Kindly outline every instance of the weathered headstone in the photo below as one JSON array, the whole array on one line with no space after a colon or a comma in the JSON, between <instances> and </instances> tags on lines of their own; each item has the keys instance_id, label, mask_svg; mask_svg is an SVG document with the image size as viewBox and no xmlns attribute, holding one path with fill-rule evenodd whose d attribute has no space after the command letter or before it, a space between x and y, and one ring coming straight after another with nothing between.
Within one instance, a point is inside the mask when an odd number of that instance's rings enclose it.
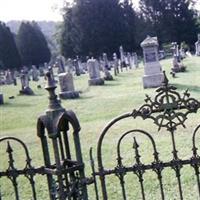
<instances>
[{"instance_id":1,"label":"weathered headstone","mask_svg":"<svg viewBox=\"0 0 200 200\"><path fill-rule=\"evenodd\" d=\"M32 80L35 81L39 81L39 76L38 78L39 74L39 73L35 65L33 65L32 68Z\"/></svg>"},{"instance_id":2,"label":"weathered headstone","mask_svg":"<svg viewBox=\"0 0 200 200\"><path fill-rule=\"evenodd\" d=\"M29 81L28 74L26 73L22 70L20 78L21 80L21 90L18 92L22 95L34 95L34 93L30 87L29 86Z\"/></svg>"},{"instance_id":3,"label":"weathered headstone","mask_svg":"<svg viewBox=\"0 0 200 200\"><path fill-rule=\"evenodd\" d=\"M121 70L122 72L124 67L125 68L127 69L127 66L125 62L125 58L124 51L122 46L119 47L120 57L120 62Z\"/></svg>"},{"instance_id":4,"label":"weathered headstone","mask_svg":"<svg viewBox=\"0 0 200 200\"><path fill-rule=\"evenodd\" d=\"M129 67L130 70L132 68L131 61L131 55L128 51L127 54L127 63Z\"/></svg>"},{"instance_id":5,"label":"weathered headstone","mask_svg":"<svg viewBox=\"0 0 200 200\"><path fill-rule=\"evenodd\" d=\"M62 56L61 56L57 57L56 67L57 65L58 68L58 75L60 73L64 73L65 71L65 58Z\"/></svg>"},{"instance_id":6,"label":"weathered headstone","mask_svg":"<svg viewBox=\"0 0 200 200\"><path fill-rule=\"evenodd\" d=\"M199 56L200 56L200 34L198 34L198 39L196 43L195 44L196 55Z\"/></svg>"},{"instance_id":7,"label":"weathered headstone","mask_svg":"<svg viewBox=\"0 0 200 200\"><path fill-rule=\"evenodd\" d=\"M87 66L89 74L89 78L90 78L88 81L89 85L104 85L104 79L101 78L100 73L99 64L97 60L92 58L87 61Z\"/></svg>"},{"instance_id":8,"label":"weathered headstone","mask_svg":"<svg viewBox=\"0 0 200 200\"><path fill-rule=\"evenodd\" d=\"M109 64L108 60L107 55L106 53L103 53L103 66L104 76L104 80L109 80L107 81L112 80L113 80L113 78L110 72L109 71Z\"/></svg>"},{"instance_id":9,"label":"weathered headstone","mask_svg":"<svg viewBox=\"0 0 200 200\"><path fill-rule=\"evenodd\" d=\"M132 54L134 62L134 67L137 68L138 68L138 63L139 65L138 61L138 57L136 52L135 52Z\"/></svg>"},{"instance_id":10,"label":"weathered headstone","mask_svg":"<svg viewBox=\"0 0 200 200\"><path fill-rule=\"evenodd\" d=\"M67 65L67 72L72 73L73 71L73 62L71 58L68 58L66 65Z\"/></svg>"},{"instance_id":11,"label":"weathered headstone","mask_svg":"<svg viewBox=\"0 0 200 200\"><path fill-rule=\"evenodd\" d=\"M144 63L144 70L143 83L143 87L146 88L150 88L157 87L161 86L163 81L163 77L162 68L159 62L158 53L158 42L157 37L153 37L147 36L147 37L141 44L142 49L143 47Z\"/></svg>"},{"instance_id":12,"label":"weathered headstone","mask_svg":"<svg viewBox=\"0 0 200 200\"><path fill-rule=\"evenodd\" d=\"M63 99L72 99L77 98L79 97L79 93L76 91L75 90L74 85L73 76L72 74L68 72L69 73L61 73L58 75L60 86L61 92L59 94L60 98Z\"/></svg>"},{"instance_id":13,"label":"weathered headstone","mask_svg":"<svg viewBox=\"0 0 200 200\"><path fill-rule=\"evenodd\" d=\"M117 57L117 54L115 53L113 53L113 59L114 71L115 77L118 73L119 75L119 61Z\"/></svg>"},{"instance_id":14,"label":"weathered headstone","mask_svg":"<svg viewBox=\"0 0 200 200\"><path fill-rule=\"evenodd\" d=\"M0 105L4 104L3 94L1 92L0 95Z\"/></svg>"},{"instance_id":15,"label":"weathered headstone","mask_svg":"<svg viewBox=\"0 0 200 200\"><path fill-rule=\"evenodd\" d=\"M186 67L181 63L181 59L179 50L178 46L179 45L175 42L172 43L173 47L172 46L173 54L173 65L172 70L174 73L183 72L184 72Z\"/></svg>"},{"instance_id":16,"label":"weathered headstone","mask_svg":"<svg viewBox=\"0 0 200 200\"><path fill-rule=\"evenodd\" d=\"M39 69L39 73L40 77L41 77L45 76L44 67L40 66Z\"/></svg>"},{"instance_id":17,"label":"weathered headstone","mask_svg":"<svg viewBox=\"0 0 200 200\"><path fill-rule=\"evenodd\" d=\"M13 76L10 70L9 69L5 71L5 83L9 85L9 84L13 84Z\"/></svg>"},{"instance_id":18,"label":"weathered headstone","mask_svg":"<svg viewBox=\"0 0 200 200\"><path fill-rule=\"evenodd\" d=\"M75 70L75 72L76 76L80 76L81 74L79 66L78 58L76 59L74 59L73 63Z\"/></svg>"}]
</instances>

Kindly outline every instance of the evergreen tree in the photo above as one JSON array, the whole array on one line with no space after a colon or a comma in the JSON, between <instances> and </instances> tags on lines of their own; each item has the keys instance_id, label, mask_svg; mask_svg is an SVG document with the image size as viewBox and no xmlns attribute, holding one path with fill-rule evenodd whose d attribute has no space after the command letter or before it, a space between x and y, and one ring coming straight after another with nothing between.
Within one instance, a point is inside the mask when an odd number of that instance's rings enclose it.
<instances>
[{"instance_id":1,"label":"evergreen tree","mask_svg":"<svg viewBox=\"0 0 200 200\"><path fill-rule=\"evenodd\" d=\"M14 39L14 35L12 34L10 30L4 23L0 22L0 68L3 69L9 68L10 69L20 68L21 66L21 61L18 50L17 49L16 44Z\"/></svg>"},{"instance_id":2,"label":"evergreen tree","mask_svg":"<svg viewBox=\"0 0 200 200\"><path fill-rule=\"evenodd\" d=\"M72 7L67 6L63 9L65 10L63 29L61 41L61 50L64 56L66 57L78 54L81 55L88 55L92 54L96 56L100 55L104 52L111 53L118 51L119 46L121 45L125 37L126 27L124 23L124 15L121 5L118 0L76 0Z\"/></svg>"},{"instance_id":3,"label":"evergreen tree","mask_svg":"<svg viewBox=\"0 0 200 200\"><path fill-rule=\"evenodd\" d=\"M125 46L126 51L133 52L131 51L136 50L136 32L137 14L134 10L133 7L132 0L123 0L125 1L121 3L123 11L123 16L124 30L124 34L123 40L122 42L124 48Z\"/></svg>"},{"instance_id":4,"label":"evergreen tree","mask_svg":"<svg viewBox=\"0 0 200 200\"><path fill-rule=\"evenodd\" d=\"M37 65L45 63L50 61L51 54L45 37L41 31L38 25L34 22L31 23L27 22L22 22L19 29L17 36L17 45L21 56L22 62L23 65L27 65L28 66L33 65Z\"/></svg>"},{"instance_id":5,"label":"evergreen tree","mask_svg":"<svg viewBox=\"0 0 200 200\"><path fill-rule=\"evenodd\" d=\"M151 22L154 29L156 35L157 35L161 42L170 42L175 41L179 43L180 44L182 40L191 45L193 45L194 42L196 38L197 31L198 31L196 23L196 15L195 10L191 9L194 2L193 0L175 0L177 1L171 0L140 0L140 5L141 11L150 22Z\"/></svg>"}]
</instances>

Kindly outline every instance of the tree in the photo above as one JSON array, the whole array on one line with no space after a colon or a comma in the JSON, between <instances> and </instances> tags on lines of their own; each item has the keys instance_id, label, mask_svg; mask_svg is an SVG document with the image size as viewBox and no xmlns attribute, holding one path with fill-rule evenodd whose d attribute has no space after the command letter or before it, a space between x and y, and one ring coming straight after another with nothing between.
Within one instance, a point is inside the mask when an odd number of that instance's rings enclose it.
<instances>
[{"instance_id":1,"label":"tree","mask_svg":"<svg viewBox=\"0 0 200 200\"><path fill-rule=\"evenodd\" d=\"M127 28L124 22L124 13L121 5L118 0L76 0L72 6L65 6L64 11L64 17L63 30L61 40L61 49L62 53L65 57L69 57L74 56L77 54L86 56L91 54L95 56L100 56L103 52L112 53L118 51L119 46L122 45L125 37Z\"/></svg>"},{"instance_id":2,"label":"tree","mask_svg":"<svg viewBox=\"0 0 200 200\"><path fill-rule=\"evenodd\" d=\"M21 61L18 50L17 49L16 44L14 39L14 35L12 34L10 30L4 23L0 22L0 68L3 69L9 68L10 69L20 68L21 66Z\"/></svg>"},{"instance_id":3,"label":"tree","mask_svg":"<svg viewBox=\"0 0 200 200\"><path fill-rule=\"evenodd\" d=\"M34 65L39 65L50 61L51 55L46 39L36 22L31 22L33 23L27 22L22 22L19 29L17 36L17 44L22 60L22 64L27 66Z\"/></svg>"},{"instance_id":4,"label":"tree","mask_svg":"<svg viewBox=\"0 0 200 200\"><path fill-rule=\"evenodd\" d=\"M123 16L124 30L124 34L123 40L122 42L124 48L125 46L126 51L131 51L136 50L136 28L137 18L137 14L134 10L133 7L132 0L124 0L121 4L123 12Z\"/></svg>"},{"instance_id":5,"label":"tree","mask_svg":"<svg viewBox=\"0 0 200 200\"><path fill-rule=\"evenodd\" d=\"M152 24L154 28L155 32L156 36L157 35L161 42L170 42L175 41L179 43L180 44L182 40L191 45L193 45L195 41L196 37L196 35L198 31L196 23L196 13L192 8L193 2L195 1L191 0L175 0L177 1L171 0L140 0L140 5L141 11L144 15Z\"/></svg>"}]
</instances>

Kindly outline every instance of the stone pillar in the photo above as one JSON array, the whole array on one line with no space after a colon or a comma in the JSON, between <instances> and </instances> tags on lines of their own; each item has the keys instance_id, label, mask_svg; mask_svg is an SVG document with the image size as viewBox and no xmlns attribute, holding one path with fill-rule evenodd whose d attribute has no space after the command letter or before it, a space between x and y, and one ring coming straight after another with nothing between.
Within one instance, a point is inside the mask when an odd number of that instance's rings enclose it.
<instances>
[{"instance_id":1,"label":"stone pillar","mask_svg":"<svg viewBox=\"0 0 200 200\"><path fill-rule=\"evenodd\" d=\"M125 61L124 51L122 46L119 47L120 56L120 60L121 66L120 64L121 68L121 71L123 71L123 68L127 68Z\"/></svg>"},{"instance_id":2,"label":"stone pillar","mask_svg":"<svg viewBox=\"0 0 200 200\"><path fill-rule=\"evenodd\" d=\"M144 63L144 70L143 83L143 87L146 88L150 88L157 87L161 86L161 85L163 81L163 77L162 68L159 62L158 53L158 44L157 37L153 37L147 36L147 37L141 44L142 49L143 47Z\"/></svg>"},{"instance_id":3,"label":"stone pillar","mask_svg":"<svg viewBox=\"0 0 200 200\"><path fill-rule=\"evenodd\" d=\"M109 65L107 55L106 53L103 53L103 69L104 73L105 77L104 75L104 80L109 80L107 81L112 80L113 80L113 78L110 72L109 71Z\"/></svg>"},{"instance_id":4,"label":"stone pillar","mask_svg":"<svg viewBox=\"0 0 200 200\"><path fill-rule=\"evenodd\" d=\"M59 94L60 98L63 99L70 99L79 98L79 93L76 91L75 90L73 78L73 75L72 74L68 72L69 73L61 73L58 75L60 86L61 92Z\"/></svg>"},{"instance_id":5,"label":"stone pillar","mask_svg":"<svg viewBox=\"0 0 200 200\"><path fill-rule=\"evenodd\" d=\"M0 105L4 104L3 94L1 92L0 95Z\"/></svg>"},{"instance_id":6,"label":"stone pillar","mask_svg":"<svg viewBox=\"0 0 200 200\"><path fill-rule=\"evenodd\" d=\"M89 85L104 85L104 80L101 78L100 73L99 64L97 60L92 58L91 60L90 58L87 62L87 66L89 74L89 78L90 78L88 81Z\"/></svg>"},{"instance_id":7,"label":"stone pillar","mask_svg":"<svg viewBox=\"0 0 200 200\"><path fill-rule=\"evenodd\" d=\"M127 62L130 70L132 68L131 61L131 55L128 51L127 56Z\"/></svg>"}]
</instances>

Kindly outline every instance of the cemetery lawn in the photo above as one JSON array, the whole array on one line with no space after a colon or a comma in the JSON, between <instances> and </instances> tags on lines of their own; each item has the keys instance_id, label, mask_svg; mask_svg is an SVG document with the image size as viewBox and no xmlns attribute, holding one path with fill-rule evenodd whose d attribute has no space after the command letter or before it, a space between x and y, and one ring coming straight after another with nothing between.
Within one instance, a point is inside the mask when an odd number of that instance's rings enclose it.
<instances>
[{"instance_id":1,"label":"cemetery lawn","mask_svg":"<svg viewBox=\"0 0 200 200\"><path fill-rule=\"evenodd\" d=\"M124 113L129 112L140 107L144 103L145 93L154 98L155 94L155 89L143 89L142 83L143 65L141 62L139 69L125 70L116 77L114 81L106 81L104 86L94 86L88 87L88 75L83 75L79 77L75 77L75 89L81 91L81 98L74 100L62 100L62 106L75 112L80 122L81 128L80 136L84 160L86 168L86 175L89 177L91 173L89 157L89 149L93 146L93 154L96 162L96 148L98 139L101 131L110 120ZM31 82L31 87L35 93L35 96L17 96L20 89L19 79L17 86L1 86L1 92L3 92L5 104L0 107L0 137L9 136L18 137L26 143L29 149L34 167L43 165L43 157L39 139L36 133L36 128L37 118L47 109L48 103L48 93L43 89L44 83L42 77L40 82ZM136 128L146 130L153 135L162 161L169 161L172 157L172 148L170 135L165 130L157 131L157 127L153 124L151 120L144 121L140 119L137 120L131 119L120 123L110 131L104 142L103 149L103 160L107 169L116 167L116 149L117 141L122 133L128 130ZM186 58L183 62L187 67L187 72L176 74L177 78L172 78L169 73L172 65L172 60L168 59L161 61L161 63L168 76L170 83L176 86L181 94L188 88L192 96L200 100L200 57ZM192 133L194 129L200 122L200 113L189 115L186 123L187 129L179 128L176 134L176 140L179 157L183 159L191 158L192 154ZM190 200L194 199L198 199L197 194L196 178L194 174L194 170L190 167L183 167L181 174L184 199ZM163 171L164 188L166 195L166 199L179 199L177 183L173 170L169 169ZM159 185L156 176L154 172L146 172L144 176L145 180L146 199L152 200L156 200L160 199ZM125 179L128 199L141 199L140 188L136 175L128 174ZM122 199L118 178L113 176L107 178L107 186L109 199L113 200ZM138 142L141 146L140 153L143 163L153 162L152 151L149 141L139 136ZM123 144L123 151L124 163L130 166L135 162L134 151L132 148L132 138L128 138ZM12 187L11 183L5 178L0 178L0 188L3 195L3 200L9 200L14 199ZM39 200L44 200L48 199L46 182L46 177L38 176L36 179L36 184ZM19 183L21 185L22 199L26 200L30 199L30 193L31 189L24 178L20 178ZM5 151L5 145L1 145L0 150L0 171L8 167ZM16 152L15 157L17 167L23 166L24 158L23 152L19 146L14 146ZM88 192L91 200L95 199L93 186L89 186ZM37 88L37 84L41 84L42 89ZM197 144L200 144L200 137L198 137ZM9 99L10 96L14 96L14 99ZM59 87L55 92L59 93Z\"/></svg>"}]
</instances>

